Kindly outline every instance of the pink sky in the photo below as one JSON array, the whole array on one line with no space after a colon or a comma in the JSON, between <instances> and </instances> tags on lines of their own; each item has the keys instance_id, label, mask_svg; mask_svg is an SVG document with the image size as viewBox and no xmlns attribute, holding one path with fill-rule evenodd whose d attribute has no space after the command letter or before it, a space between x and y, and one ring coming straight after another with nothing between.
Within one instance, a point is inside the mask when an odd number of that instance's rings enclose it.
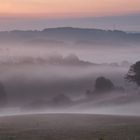
<instances>
[{"instance_id":1,"label":"pink sky","mask_svg":"<svg viewBox=\"0 0 140 140\"><path fill-rule=\"evenodd\" d=\"M27 16L31 16L60 17L75 17L96 16L117 15L121 15L133 13L139 13L140 11L140 0L1 0L0 5L0 15L5 17L6 16Z\"/></svg>"}]
</instances>

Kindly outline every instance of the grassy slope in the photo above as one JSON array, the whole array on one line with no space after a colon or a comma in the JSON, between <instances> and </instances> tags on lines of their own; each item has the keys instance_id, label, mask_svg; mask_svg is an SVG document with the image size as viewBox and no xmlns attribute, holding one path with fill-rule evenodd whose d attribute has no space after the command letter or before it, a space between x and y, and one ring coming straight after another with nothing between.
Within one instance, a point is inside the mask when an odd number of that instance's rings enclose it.
<instances>
[{"instance_id":1,"label":"grassy slope","mask_svg":"<svg viewBox=\"0 0 140 140\"><path fill-rule=\"evenodd\" d=\"M95 140L100 139L101 136L104 140L112 140L116 138L118 140L128 140L128 138L133 140L135 136L139 137L140 139L140 117L115 116L96 115L64 114L44 114L40 115L27 115L15 116L1 117L0 120L0 140Z\"/></svg>"}]
</instances>

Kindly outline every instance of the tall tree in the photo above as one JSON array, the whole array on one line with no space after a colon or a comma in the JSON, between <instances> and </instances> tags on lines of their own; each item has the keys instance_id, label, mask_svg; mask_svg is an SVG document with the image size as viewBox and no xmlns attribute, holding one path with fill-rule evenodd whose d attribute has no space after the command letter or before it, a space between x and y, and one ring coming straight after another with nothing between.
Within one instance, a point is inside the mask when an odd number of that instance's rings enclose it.
<instances>
[{"instance_id":1,"label":"tall tree","mask_svg":"<svg viewBox=\"0 0 140 140\"><path fill-rule=\"evenodd\" d=\"M140 61L137 62L131 66L125 78L126 79L130 82L135 82L139 87L140 85Z\"/></svg>"}]
</instances>

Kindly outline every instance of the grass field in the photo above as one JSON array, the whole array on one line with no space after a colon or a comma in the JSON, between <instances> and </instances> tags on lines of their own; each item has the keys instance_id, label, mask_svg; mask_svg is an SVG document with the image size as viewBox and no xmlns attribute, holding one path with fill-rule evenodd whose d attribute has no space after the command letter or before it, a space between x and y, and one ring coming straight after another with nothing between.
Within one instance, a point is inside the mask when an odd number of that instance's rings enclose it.
<instances>
[{"instance_id":1,"label":"grass field","mask_svg":"<svg viewBox=\"0 0 140 140\"><path fill-rule=\"evenodd\" d=\"M101 115L91 115L85 114L87 115L79 114L36 114L32 115L22 115L14 116L0 117L0 140L100 140L101 138L104 140L140 140L140 117L117 116Z\"/></svg>"}]
</instances>

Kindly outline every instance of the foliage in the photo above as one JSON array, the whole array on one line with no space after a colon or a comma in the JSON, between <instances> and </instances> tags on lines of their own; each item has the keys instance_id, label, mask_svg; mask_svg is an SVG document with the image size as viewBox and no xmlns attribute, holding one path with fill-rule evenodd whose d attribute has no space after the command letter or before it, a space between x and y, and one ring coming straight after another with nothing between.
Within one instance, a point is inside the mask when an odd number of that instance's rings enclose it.
<instances>
[{"instance_id":1,"label":"foliage","mask_svg":"<svg viewBox=\"0 0 140 140\"><path fill-rule=\"evenodd\" d=\"M105 92L109 92L113 90L114 89L114 85L111 80L108 79L104 77L100 77L96 79L95 86L95 92L100 92L101 93Z\"/></svg>"},{"instance_id":2,"label":"foliage","mask_svg":"<svg viewBox=\"0 0 140 140\"><path fill-rule=\"evenodd\" d=\"M140 85L140 61L137 62L131 66L125 78L127 80L130 82L135 82L139 87Z\"/></svg>"}]
</instances>

